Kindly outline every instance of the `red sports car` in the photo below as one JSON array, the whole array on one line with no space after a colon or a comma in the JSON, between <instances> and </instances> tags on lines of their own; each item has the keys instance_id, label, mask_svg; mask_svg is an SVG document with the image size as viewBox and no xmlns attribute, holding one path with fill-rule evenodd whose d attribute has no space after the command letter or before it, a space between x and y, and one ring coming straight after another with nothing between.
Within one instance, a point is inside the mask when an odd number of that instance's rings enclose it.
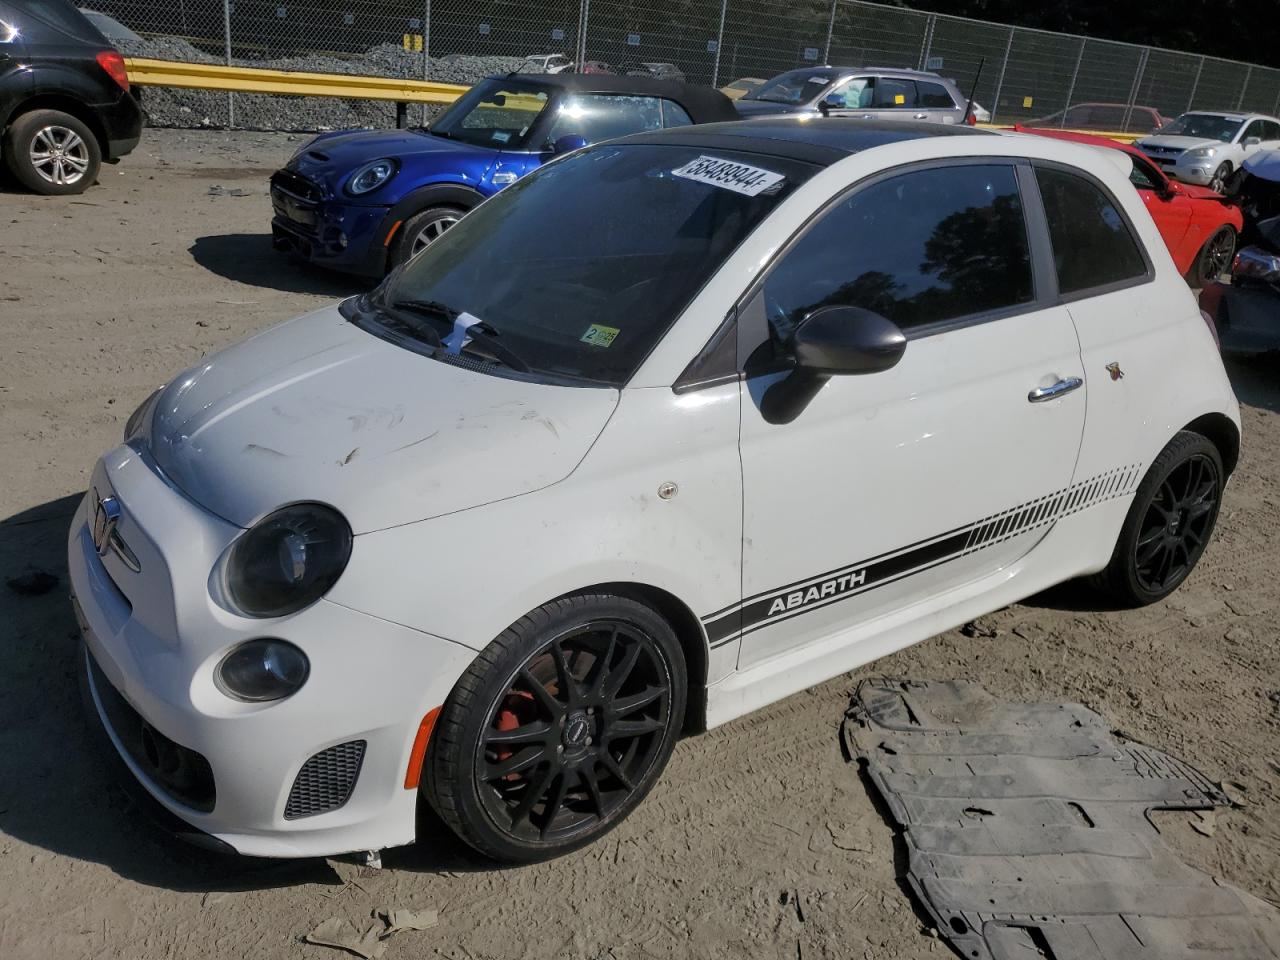
<instances>
[{"instance_id":1,"label":"red sports car","mask_svg":"<svg viewBox=\"0 0 1280 960\"><path fill-rule=\"evenodd\" d=\"M1019 132L1119 150L1129 153L1133 166L1130 179L1143 199L1179 270L1193 287L1202 287L1230 267L1243 221L1242 211L1210 188L1172 181L1136 147L1103 137L1064 131L1018 126L1012 128Z\"/></svg>"}]
</instances>

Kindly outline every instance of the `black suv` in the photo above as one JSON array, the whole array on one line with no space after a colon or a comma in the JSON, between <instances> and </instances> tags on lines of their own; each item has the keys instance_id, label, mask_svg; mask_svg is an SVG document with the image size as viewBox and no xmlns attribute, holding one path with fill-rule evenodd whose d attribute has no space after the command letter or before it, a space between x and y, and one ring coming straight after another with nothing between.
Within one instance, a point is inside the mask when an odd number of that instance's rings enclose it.
<instances>
[{"instance_id":1,"label":"black suv","mask_svg":"<svg viewBox=\"0 0 1280 960\"><path fill-rule=\"evenodd\" d=\"M143 124L143 110L130 90L123 57L68 0L0 0L0 153L13 176L26 187L41 194L76 194L95 182L102 161L115 162L138 145Z\"/></svg>"}]
</instances>

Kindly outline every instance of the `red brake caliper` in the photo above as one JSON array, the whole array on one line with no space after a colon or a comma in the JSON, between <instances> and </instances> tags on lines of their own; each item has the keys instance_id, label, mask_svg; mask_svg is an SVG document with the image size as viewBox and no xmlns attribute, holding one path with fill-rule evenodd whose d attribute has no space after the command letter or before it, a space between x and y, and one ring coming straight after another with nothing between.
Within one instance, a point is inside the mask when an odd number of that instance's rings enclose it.
<instances>
[{"instance_id":1,"label":"red brake caliper","mask_svg":"<svg viewBox=\"0 0 1280 960\"><path fill-rule=\"evenodd\" d=\"M495 728L499 731L510 731L537 719L537 711L533 695L523 691L513 690L507 694L495 718ZM505 747L495 749L495 761L502 762L511 757L515 751ZM513 772L503 778L508 781L516 781L522 778L519 772Z\"/></svg>"}]
</instances>

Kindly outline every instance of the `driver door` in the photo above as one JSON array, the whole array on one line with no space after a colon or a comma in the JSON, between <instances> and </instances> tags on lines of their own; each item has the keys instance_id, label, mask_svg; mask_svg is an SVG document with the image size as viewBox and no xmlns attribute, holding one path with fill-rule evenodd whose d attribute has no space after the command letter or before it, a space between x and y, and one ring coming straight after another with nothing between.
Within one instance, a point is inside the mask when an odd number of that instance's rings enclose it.
<instances>
[{"instance_id":1,"label":"driver door","mask_svg":"<svg viewBox=\"0 0 1280 960\"><path fill-rule=\"evenodd\" d=\"M739 313L739 339L753 353L747 360L740 443L743 478L743 604L707 625L712 637L741 635L740 670L988 575L1031 550L1052 526L1053 508L1071 481L1084 427L1085 393L1077 339L1067 308L1037 299L1017 171L1013 163L986 160L924 168L869 182L832 206L784 253ZM855 305L892 319L908 337L905 353L894 368L875 374L832 376L791 419L780 419L765 400L771 388L790 375L790 342L798 323L821 306ZM1062 392L1032 403L1032 392L1064 384Z\"/></svg>"}]
</instances>

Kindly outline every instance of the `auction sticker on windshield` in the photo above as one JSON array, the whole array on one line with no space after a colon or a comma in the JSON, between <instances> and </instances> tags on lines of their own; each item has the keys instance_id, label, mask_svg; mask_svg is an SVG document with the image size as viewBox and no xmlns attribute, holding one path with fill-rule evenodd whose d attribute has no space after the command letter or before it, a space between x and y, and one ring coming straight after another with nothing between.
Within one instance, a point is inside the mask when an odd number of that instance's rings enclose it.
<instances>
[{"instance_id":1,"label":"auction sticker on windshield","mask_svg":"<svg viewBox=\"0 0 1280 960\"><path fill-rule=\"evenodd\" d=\"M749 196L755 196L783 182L784 175L743 163L703 155L672 172L675 176L720 187Z\"/></svg>"}]
</instances>

